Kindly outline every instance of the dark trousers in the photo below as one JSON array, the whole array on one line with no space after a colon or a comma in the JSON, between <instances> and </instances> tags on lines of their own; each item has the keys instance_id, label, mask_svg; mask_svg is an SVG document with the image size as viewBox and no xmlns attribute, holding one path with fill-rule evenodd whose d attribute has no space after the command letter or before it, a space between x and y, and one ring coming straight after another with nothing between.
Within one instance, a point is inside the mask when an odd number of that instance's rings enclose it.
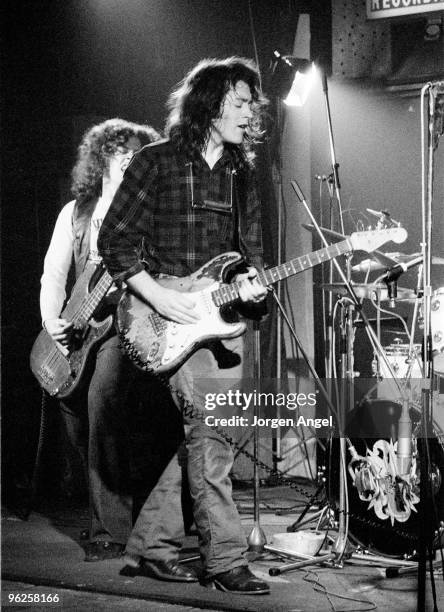
<instances>
[{"instance_id":1,"label":"dark trousers","mask_svg":"<svg viewBox=\"0 0 444 612\"><path fill-rule=\"evenodd\" d=\"M229 475L233 462L233 455L230 445L214 429L203 424L200 420L189 416L185 417L188 480L193 501L193 513L199 536L199 547L206 574L210 577L248 563L243 556L247 549L247 544L238 513L232 498L232 489ZM179 553L183 531L180 494L181 470L178 458L174 457L162 475L157 485L145 503L128 541L126 550L131 556L164 561L176 560ZM194 404L196 411L204 412L205 393L225 393L242 379L243 339L239 338L218 343L209 348L198 349L171 379L172 387ZM176 396L177 403L182 405L180 398Z\"/></svg>"},{"instance_id":2,"label":"dark trousers","mask_svg":"<svg viewBox=\"0 0 444 612\"><path fill-rule=\"evenodd\" d=\"M88 481L90 505L90 541L105 540L125 544L132 528L132 501L130 493L129 454L129 424L128 392L134 380L135 374L133 367L122 354L117 336L112 336L101 345L97 353L86 397L69 398L61 404L62 415L71 445L76 447L82 458ZM85 403L87 407L87 419L85 413Z\"/></svg>"}]
</instances>

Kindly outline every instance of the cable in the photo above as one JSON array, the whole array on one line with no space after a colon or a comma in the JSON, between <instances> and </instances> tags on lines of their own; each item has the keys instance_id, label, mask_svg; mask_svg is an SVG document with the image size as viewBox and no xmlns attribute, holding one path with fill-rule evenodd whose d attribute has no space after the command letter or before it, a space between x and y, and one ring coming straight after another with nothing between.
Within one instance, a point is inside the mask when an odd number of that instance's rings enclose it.
<instances>
[{"instance_id":1,"label":"cable","mask_svg":"<svg viewBox=\"0 0 444 612\"><path fill-rule=\"evenodd\" d=\"M327 587L321 583L319 575L313 570L307 570L303 580L313 585L313 590L325 595L330 605L333 612L366 612L377 609L376 603L363 599L360 599L338 594L327 590ZM332 602L331 597L335 597L342 600L354 602L366 605L371 607L351 609L353 608L348 608L345 610L341 610L335 607L334 603Z\"/></svg>"}]
</instances>

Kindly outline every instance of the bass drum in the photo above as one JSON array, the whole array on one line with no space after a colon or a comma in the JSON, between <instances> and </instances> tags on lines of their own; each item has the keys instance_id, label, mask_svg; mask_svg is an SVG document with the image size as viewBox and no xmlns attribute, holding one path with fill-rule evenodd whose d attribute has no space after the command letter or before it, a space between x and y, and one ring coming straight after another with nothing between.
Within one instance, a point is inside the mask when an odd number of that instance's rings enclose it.
<instances>
[{"instance_id":1,"label":"bass drum","mask_svg":"<svg viewBox=\"0 0 444 612\"><path fill-rule=\"evenodd\" d=\"M433 360L434 369L437 374L444 376L444 286L434 291L431 303L431 318L432 338Z\"/></svg>"},{"instance_id":2,"label":"bass drum","mask_svg":"<svg viewBox=\"0 0 444 612\"><path fill-rule=\"evenodd\" d=\"M422 509L421 500L415 507L417 512L412 511L407 521L401 522L395 520L393 526L390 518L382 519L377 516L373 508L368 508L369 501L362 501L347 469L347 481L349 497L349 535L351 540L376 553L391 556L398 556L411 554L418 549L418 527ZM371 451L375 442L382 439L390 440L391 432L396 431L401 409L400 404L379 400L368 400L355 408L350 415L347 432L358 454L365 457L367 448ZM434 501L436 505L438 516L438 523L444 520L444 464L443 435L438 426L434 426L433 437L429 438L431 463L431 477ZM420 414L418 409L412 408L410 412L413 423L413 429L418 428ZM338 499L338 466L330 472L336 481L332 488ZM419 451L425 440L418 435L416 442ZM347 467L352 457L347 448ZM417 463L419 473L419 457ZM334 453L335 458L339 455Z\"/></svg>"}]
</instances>

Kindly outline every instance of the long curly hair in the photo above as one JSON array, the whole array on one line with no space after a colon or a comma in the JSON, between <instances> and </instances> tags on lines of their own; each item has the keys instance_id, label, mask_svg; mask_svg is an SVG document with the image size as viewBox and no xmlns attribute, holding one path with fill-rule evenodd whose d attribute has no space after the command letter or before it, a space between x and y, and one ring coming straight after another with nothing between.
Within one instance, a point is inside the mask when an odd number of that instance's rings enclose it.
<instances>
[{"instance_id":1,"label":"long curly hair","mask_svg":"<svg viewBox=\"0 0 444 612\"><path fill-rule=\"evenodd\" d=\"M78 148L76 163L72 171L72 178L71 191L75 198L82 202L101 195L102 178L108 163L109 158L118 151L125 151L128 140L132 137L138 138L142 146L160 139L159 134L151 127L147 125L141 125L118 118L112 118L92 127L85 133Z\"/></svg>"},{"instance_id":2,"label":"long curly hair","mask_svg":"<svg viewBox=\"0 0 444 612\"><path fill-rule=\"evenodd\" d=\"M248 84L251 89L253 118L250 122L242 145L228 145L241 161L253 159L252 146L263 134L262 125L264 109L268 101L261 92L258 71L254 62L246 58L234 56L222 60L209 58L201 61L187 74L170 96L167 105L170 112L166 124L165 132L175 147L192 158L206 146L214 120L221 116L223 102L227 92L241 80Z\"/></svg>"}]
</instances>

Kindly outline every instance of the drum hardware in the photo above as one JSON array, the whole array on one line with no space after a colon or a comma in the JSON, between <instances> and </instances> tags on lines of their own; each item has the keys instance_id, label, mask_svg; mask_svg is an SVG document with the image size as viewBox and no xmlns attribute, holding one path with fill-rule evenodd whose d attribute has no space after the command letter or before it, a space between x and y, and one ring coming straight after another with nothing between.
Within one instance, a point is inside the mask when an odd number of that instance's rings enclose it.
<instances>
[{"instance_id":1,"label":"drum hardware","mask_svg":"<svg viewBox=\"0 0 444 612\"><path fill-rule=\"evenodd\" d=\"M387 413L391 422L389 429L389 440L374 440L373 446L363 449L362 455L358 453L352 444L349 449L352 456L348 469L360 503L367 501L368 509L373 509L378 520L386 522L389 518L392 525L396 521L409 524L416 521L417 507L420 502L419 492L420 476L417 445L412 430L412 422L410 416L410 404L407 397L403 396L401 415L395 419L395 412L388 401ZM385 359L390 363L391 368L384 367L384 360L375 359L374 373L380 378L390 381L392 387L395 379L405 379L411 389L411 399L417 400L421 398L421 386L419 380L422 376L421 344L404 343L399 336L411 335L407 331L389 330L397 335L392 344L383 350ZM359 296L377 301L384 301L385 286L374 283L358 285ZM433 465L429 473L434 495L441 493L443 464L441 460L441 466ZM420 288L415 292L409 289L401 291L401 296L415 304L415 312L419 301ZM376 324L379 339L382 322L378 309L377 319L371 322ZM331 285L326 289L336 291L338 287ZM355 327L362 326L362 322L356 321ZM417 257L411 265L419 264ZM387 397L396 397L391 391ZM377 371L381 360L381 372ZM340 294L345 290L340 286ZM384 319L384 324L390 319Z\"/></svg>"},{"instance_id":2,"label":"drum hardware","mask_svg":"<svg viewBox=\"0 0 444 612\"><path fill-rule=\"evenodd\" d=\"M433 358L433 366L435 373L444 374L444 286L434 291L431 301L430 315L431 319L432 342Z\"/></svg>"},{"instance_id":3,"label":"drum hardware","mask_svg":"<svg viewBox=\"0 0 444 612\"><path fill-rule=\"evenodd\" d=\"M390 299L386 285L381 283L377 284L367 283L351 283L354 292L359 299L372 299L375 295L379 301L386 301ZM348 293L346 285L339 283L321 284L322 289L344 296L349 294ZM411 289L399 287L397 288L398 300L409 301L415 300L417 296Z\"/></svg>"},{"instance_id":4,"label":"drum hardware","mask_svg":"<svg viewBox=\"0 0 444 612\"><path fill-rule=\"evenodd\" d=\"M420 492L421 474L419 454L424 442L421 427L421 407L405 401L402 406L389 400L374 399L361 401L350 416L347 431L352 443L348 472L354 485L350 491L350 534L365 547L382 554L400 555L414 552L417 544L417 531L422 509ZM430 440L431 462L427 480L430 484L440 520L444 520L444 491L443 482L444 460L444 446L439 426L434 421L433 436ZM401 523L403 527L399 533L392 532L389 527L395 521ZM393 443L393 434L397 429L397 443ZM366 519L369 512L374 513L373 518Z\"/></svg>"},{"instance_id":5,"label":"drum hardware","mask_svg":"<svg viewBox=\"0 0 444 612\"><path fill-rule=\"evenodd\" d=\"M384 284L379 287L365 284L357 285L350 282L350 261L347 259L347 277L334 259L333 261L343 282L323 284L322 288L333 293L348 297L348 301L342 300L342 312L347 314L342 316L341 329L341 391L339 404L340 408L339 421L339 449L340 455L339 466L339 504L338 535L333 547L336 556L334 565L340 566L347 546L349 513L348 512L348 497L346 481L347 477L346 468L346 447L351 445L350 440L344 436L345 415L347 414L347 409L354 405L352 381L354 377L352 340L353 336L353 317L355 310L362 319L373 346L381 348L379 337L372 328L367 317L361 308L360 299L371 296L376 293L379 302L383 290L387 295L387 288ZM299 199L304 205L310 217L324 244L326 241L310 210L298 185L293 180L291 184ZM416 297L414 293L409 290L400 290L402 296L411 299ZM402 396L403 392L401 384L399 390ZM392 369L389 362L388 369ZM358 289L362 290L361 295Z\"/></svg>"}]
</instances>

